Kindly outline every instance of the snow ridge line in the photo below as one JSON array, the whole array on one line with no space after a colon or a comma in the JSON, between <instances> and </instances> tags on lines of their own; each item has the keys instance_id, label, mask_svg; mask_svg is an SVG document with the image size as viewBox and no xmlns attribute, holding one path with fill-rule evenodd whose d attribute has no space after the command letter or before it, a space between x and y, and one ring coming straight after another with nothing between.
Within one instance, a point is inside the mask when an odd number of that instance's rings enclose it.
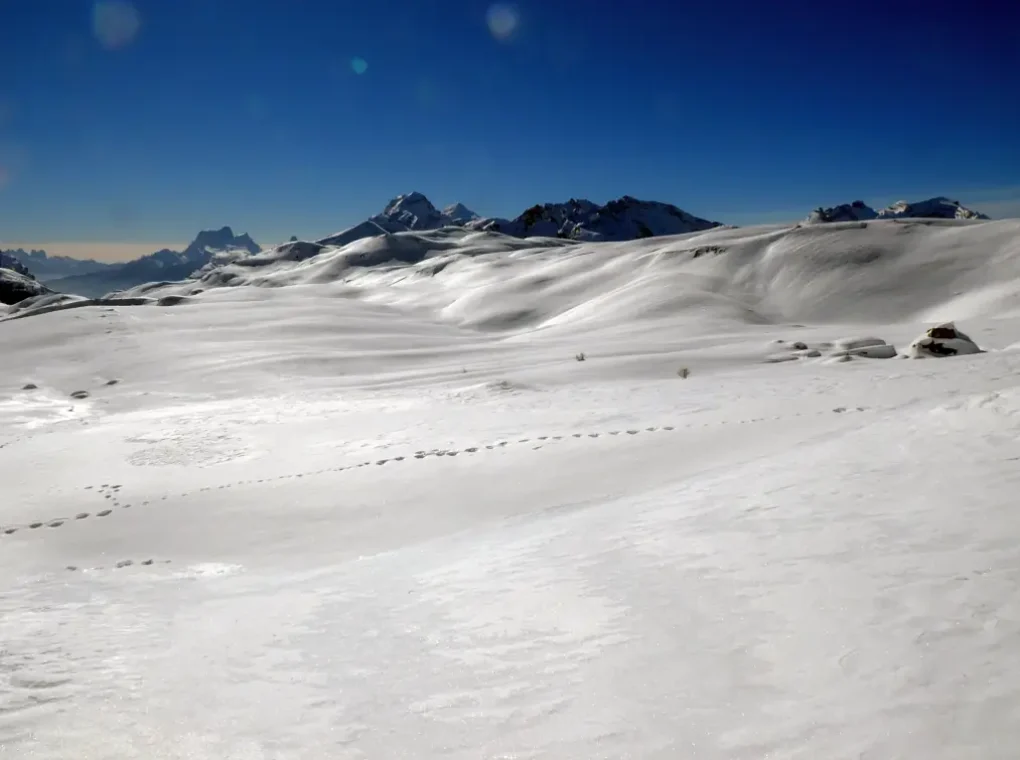
<instances>
[{"instance_id":1,"label":"snow ridge line","mask_svg":"<svg viewBox=\"0 0 1020 760\"><path fill-rule=\"evenodd\" d=\"M425 459L431 457L455 457L461 454L472 454L503 449L507 447L533 443L533 449L538 450L554 443L572 439L597 439L601 437L697 429L732 424L740 425L805 417L854 412L858 413L890 411L898 407L879 408L849 407L840 406L829 410L768 417L759 417L733 421L725 420L715 423L690 424L682 426L669 425L610 430L610 431L537 436L533 438L521 438L514 442L503 439L494 443L471 446L460 449L441 449L419 450L412 454L365 461L358 463L263 478L230 482L214 486L206 486L196 490L163 495L158 500L145 500L138 503L141 507L174 498L178 499L237 486L264 484L356 469L374 465L381 466L391 463ZM68 522L108 517L117 509L130 509L135 505L121 500L120 484L103 484L99 486L86 486L85 490L93 490L110 503L106 509L92 513L83 511L71 516L56 517L24 523L14 523L0 526L0 538L12 535L21 530L36 530L43 527L58 528Z\"/></svg>"}]
</instances>

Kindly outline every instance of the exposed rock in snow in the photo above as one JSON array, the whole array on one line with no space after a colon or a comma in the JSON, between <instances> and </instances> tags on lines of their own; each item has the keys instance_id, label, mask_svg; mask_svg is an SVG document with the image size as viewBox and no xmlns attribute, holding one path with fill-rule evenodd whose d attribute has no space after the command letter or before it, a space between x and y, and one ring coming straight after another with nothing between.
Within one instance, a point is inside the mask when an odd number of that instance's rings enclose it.
<instances>
[{"instance_id":1,"label":"exposed rock in snow","mask_svg":"<svg viewBox=\"0 0 1020 760\"><path fill-rule=\"evenodd\" d=\"M908 355L914 358L942 358L959 355L982 353L982 351L970 337L956 329L954 322L949 322L932 327L910 345Z\"/></svg>"},{"instance_id":2,"label":"exposed rock in snow","mask_svg":"<svg viewBox=\"0 0 1020 760\"><path fill-rule=\"evenodd\" d=\"M779 363L801 359L820 358L826 363L841 363L851 361L855 358L884 359L894 358L898 355L895 347L882 339L870 337L846 338L834 341L812 344L796 341L789 343L781 340L777 342L785 346L786 350L766 355L764 362L769 363Z\"/></svg>"},{"instance_id":3,"label":"exposed rock in snow","mask_svg":"<svg viewBox=\"0 0 1020 760\"><path fill-rule=\"evenodd\" d=\"M498 232L518 237L556 237L584 241L621 241L702 231L723 225L693 216L670 204L639 200L630 196L624 196L603 206L584 199L571 199L565 203L546 204L533 206L513 220L495 219L479 219L467 225L472 228Z\"/></svg>"},{"instance_id":4,"label":"exposed rock in snow","mask_svg":"<svg viewBox=\"0 0 1020 760\"><path fill-rule=\"evenodd\" d=\"M38 282L28 274L8 268L0 268L0 303L7 305L16 304L29 298L52 292L47 287Z\"/></svg>"},{"instance_id":5,"label":"exposed rock in snow","mask_svg":"<svg viewBox=\"0 0 1020 760\"><path fill-rule=\"evenodd\" d=\"M846 222L878 219L915 218L959 219L973 219L988 220L988 216L964 207L957 201L941 196L913 203L900 201L887 208L877 211L859 200L829 208L818 208L810 214L806 221L808 223Z\"/></svg>"}]
</instances>

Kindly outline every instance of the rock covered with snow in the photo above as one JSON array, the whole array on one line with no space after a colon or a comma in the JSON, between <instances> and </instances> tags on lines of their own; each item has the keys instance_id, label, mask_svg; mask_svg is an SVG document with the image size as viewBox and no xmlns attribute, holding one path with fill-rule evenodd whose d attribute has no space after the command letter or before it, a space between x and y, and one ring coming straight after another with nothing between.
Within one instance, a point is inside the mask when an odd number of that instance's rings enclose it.
<instances>
[{"instance_id":1,"label":"rock covered with snow","mask_svg":"<svg viewBox=\"0 0 1020 760\"><path fill-rule=\"evenodd\" d=\"M28 277L34 279L29 269L20 260L20 259L11 253L0 251L0 269L6 269Z\"/></svg>"},{"instance_id":2,"label":"rock covered with snow","mask_svg":"<svg viewBox=\"0 0 1020 760\"><path fill-rule=\"evenodd\" d=\"M27 271L23 272L10 268L0 268L0 303L7 305L15 304L32 297L52 292L48 288L37 281Z\"/></svg>"},{"instance_id":3,"label":"rock covered with snow","mask_svg":"<svg viewBox=\"0 0 1020 760\"><path fill-rule=\"evenodd\" d=\"M532 206L514 220L496 219L480 219L470 223L469 227L520 237L554 237L585 241L621 241L660 236L682 234L720 227L720 223L696 217L670 204L653 201L643 201L627 195L603 205L582 199L571 199L564 203L552 203Z\"/></svg>"},{"instance_id":4,"label":"rock covered with snow","mask_svg":"<svg viewBox=\"0 0 1020 760\"><path fill-rule=\"evenodd\" d=\"M979 220L988 220L988 216L962 206L958 201L940 196L913 203L900 201L886 208L877 211L859 200L829 208L818 208L810 214L806 221L811 224L820 223L865 221L875 219L917 218Z\"/></svg>"},{"instance_id":5,"label":"rock covered with snow","mask_svg":"<svg viewBox=\"0 0 1020 760\"><path fill-rule=\"evenodd\" d=\"M928 329L924 334L911 343L908 349L907 355L913 358L943 358L953 356L982 353L982 351L971 338L956 328L954 322L947 322Z\"/></svg>"}]
</instances>

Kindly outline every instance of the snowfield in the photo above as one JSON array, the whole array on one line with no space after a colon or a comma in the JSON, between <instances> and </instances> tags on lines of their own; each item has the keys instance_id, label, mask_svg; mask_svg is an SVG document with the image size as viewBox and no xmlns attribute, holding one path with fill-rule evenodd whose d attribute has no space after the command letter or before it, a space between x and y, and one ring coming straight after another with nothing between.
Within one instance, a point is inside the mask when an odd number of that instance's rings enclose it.
<instances>
[{"instance_id":1,"label":"snowfield","mask_svg":"<svg viewBox=\"0 0 1020 760\"><path fill-rule=\"evenodd\" d=\"M132 306L98 302L0 321L0 758L177 760L691 758L831 760L1015 758L1020 727L1020 221L884 220L803 227L730 228L623 243L579 244L459 230L400 233L321 250L287 247L207 268L198 279L126 293ZM951 319L983 352L912 360L913 346L944 340L933 326Z\"/></svg>"}]
</instances>

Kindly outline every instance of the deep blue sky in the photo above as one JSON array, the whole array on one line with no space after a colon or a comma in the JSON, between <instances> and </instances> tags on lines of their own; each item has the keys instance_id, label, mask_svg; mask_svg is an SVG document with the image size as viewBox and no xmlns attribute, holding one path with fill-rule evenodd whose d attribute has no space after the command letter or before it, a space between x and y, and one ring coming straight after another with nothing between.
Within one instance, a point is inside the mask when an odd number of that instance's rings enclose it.
<instances>
[{"instance_id":1,"label":"deep blue sky","mask_svg":"<svg viewBox=\"0 0 1020 760\"><path fill-rule=\"evenodd\" d=\"M874 205L944 193L990 213L1020 210L1020 14L1006 2L766 2L762 0L523 0L515 4L519 24L509 39L496 39L486 23L491 3L461 0L132 0L141 24L132 41L114 48L101 44L91 0L0 1L0 28L5 29L0 91L0 241L188 241L199 228L229 224L267 244L293 234L310 238L338 230L379 210L391 196L417 188L441 206L459 200L485 215L514 216L530 204L583 196L600 202L625 194L672 202L693 213L736 224L802 217L813 207L862 198ZM369 64L363 75L351 68L355 56Z\"/></svg>"}]
</instances>

